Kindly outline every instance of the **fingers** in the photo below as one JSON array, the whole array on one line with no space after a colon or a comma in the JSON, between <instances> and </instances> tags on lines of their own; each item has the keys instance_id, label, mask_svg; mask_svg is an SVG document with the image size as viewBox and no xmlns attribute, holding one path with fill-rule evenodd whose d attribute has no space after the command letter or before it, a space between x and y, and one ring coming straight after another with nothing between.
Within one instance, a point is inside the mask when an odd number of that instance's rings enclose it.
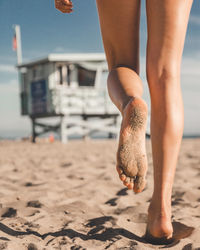
<instances>
[{"instance_id":1,"label":"fingers","mask_svg":"<svg viewBox=\"0 0 200 250\"><path fill-rule=\"evenodd\" d=\"M55 0L55 8L62 12L63 13L70 13L74 10L72 10L73 6L72 2L69 0Z\"/></svg>"}]
</instances>

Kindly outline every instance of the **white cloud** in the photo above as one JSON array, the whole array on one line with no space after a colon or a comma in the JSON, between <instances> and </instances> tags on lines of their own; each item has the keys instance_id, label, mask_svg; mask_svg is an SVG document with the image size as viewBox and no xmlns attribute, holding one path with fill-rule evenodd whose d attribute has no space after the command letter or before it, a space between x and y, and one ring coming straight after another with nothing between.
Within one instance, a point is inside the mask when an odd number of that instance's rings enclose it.
<instances>
[{"instance_id":1,"label":"white cloud","mask_svg":"<svg viewBox=\"0 0 200 250\"><path fill-rule=\"evenodd\" d=\"M196 25L200 25L200 16L196 16L192 15L190 17L190 21L191 23Z\"/></svg>"},{"instance_id":2,"label":"white cloud","mask_svg":"<svg viewBox=\"0 0 200 250\"><path fill-rule=\"evenodd\" d=\"M0 64L0 72L11 73L16 73L17 71L17 70L14 65L6 64Z\"/></svg>"}]
</instances>

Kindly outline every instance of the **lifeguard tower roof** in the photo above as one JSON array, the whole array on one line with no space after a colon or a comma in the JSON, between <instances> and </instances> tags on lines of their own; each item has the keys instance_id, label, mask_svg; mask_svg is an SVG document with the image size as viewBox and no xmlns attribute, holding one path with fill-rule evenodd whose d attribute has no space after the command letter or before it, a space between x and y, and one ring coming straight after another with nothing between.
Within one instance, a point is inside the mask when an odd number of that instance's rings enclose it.
<instances>
[{"instance_id":1,"label":"lifeguard tower roof","mask_svg":"<svg viewBox=\"0 0 200 250\"><path fill-rule=\"evenodd\" d=\"M28 67L40 64L51 62L64 62L66 61L74 63L77 62L87 62L85 61L102 62L102 60L105 64L105 66L107 66L105 54L103 53L65 53L63 54L49 54L47 57L36 60L18 65L17 64L17 68Z\"/></svg>"}]
</instances>

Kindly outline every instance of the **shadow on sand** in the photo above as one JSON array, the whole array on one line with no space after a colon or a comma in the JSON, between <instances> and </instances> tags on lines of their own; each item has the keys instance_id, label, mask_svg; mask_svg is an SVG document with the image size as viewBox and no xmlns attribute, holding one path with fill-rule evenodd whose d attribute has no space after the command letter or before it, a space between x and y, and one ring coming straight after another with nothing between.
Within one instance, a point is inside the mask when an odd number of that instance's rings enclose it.
<instances>
[{"instance_id":1,"label":"shadow on sand","mask_svg":"<svg viewBox=\"0 0 200 250\"><path fill-rule=\"evenodd\" d=\"M65 229L65 228L55 232L50 232L43 234L41 234L36 231L31 230L27 229L26 231L17 231L10 228L4 224L0 222L0 230L5 233L11 236L18 236L35 235L43 240L49 236L57 237L62 236L66 236L71 239L78 238L82 239L84 241L91 240L96 240L104 242L107 241L109 242L109 246L105 247L107 248L115 242L119 240L123 237L131 240L131 245L137 245L137 241L145 244L154 243L152 242L148 242L144 237L140 237L129 231L125 229L121 228L107 228L103 225L108 221L112 221L115 219L111 216L104 216L89 220L86 226L91 230L86 234L80 233L74 230L69 228ZM179 222L174 222L173 224L174 232L173 237L173 241L166 245L161 247L163 248L168 247L166 248L172 247L178 244L182 238L185 238L192 234L194 228L185 225ZM162 243L156 242L155 245L163 245ZM52 239L46 244L48 245Z\"/></svg>"}]
</instances>

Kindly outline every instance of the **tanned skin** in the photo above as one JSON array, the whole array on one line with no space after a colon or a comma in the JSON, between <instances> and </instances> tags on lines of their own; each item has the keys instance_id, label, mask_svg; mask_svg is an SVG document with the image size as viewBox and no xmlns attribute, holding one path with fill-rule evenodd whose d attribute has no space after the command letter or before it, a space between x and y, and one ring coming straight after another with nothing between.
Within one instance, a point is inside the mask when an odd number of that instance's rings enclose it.
<instances>
[{"instance_id":1,"label":"tanned skin","mask_svg":"<svg viewBox=\"0 0 200 250\"><path fill-rule=\"evenodd\" d=\"M151 99L151 136L154 172L154 190L148 212L148 218L146 236L151 242L166 242L171 240L173 232L171 220L171 197L175 171L183 132L183 123L184 119L182 95L180 85L180 70L185 38L189 16L193 0L146 0L146 10L148 34L147 47L146 69L147 77ZM147 160L145 146L145 134L148 108L145 102L142 98L143 88L143 84L139 74L139 33L141 0L126 0L122 1L114 0L96 0L103 43L108 64L109 72L107 83L109 95L112 101L122 114L122 119L117 156L117 163L116 167L120 178L125 186L137 193L141 192L145 186L145 179L147 168ZM72 2L68 0L55 0L55 5L57 9L64 13L71 13L73 6Z\"/></svg>"}]
</instances>

